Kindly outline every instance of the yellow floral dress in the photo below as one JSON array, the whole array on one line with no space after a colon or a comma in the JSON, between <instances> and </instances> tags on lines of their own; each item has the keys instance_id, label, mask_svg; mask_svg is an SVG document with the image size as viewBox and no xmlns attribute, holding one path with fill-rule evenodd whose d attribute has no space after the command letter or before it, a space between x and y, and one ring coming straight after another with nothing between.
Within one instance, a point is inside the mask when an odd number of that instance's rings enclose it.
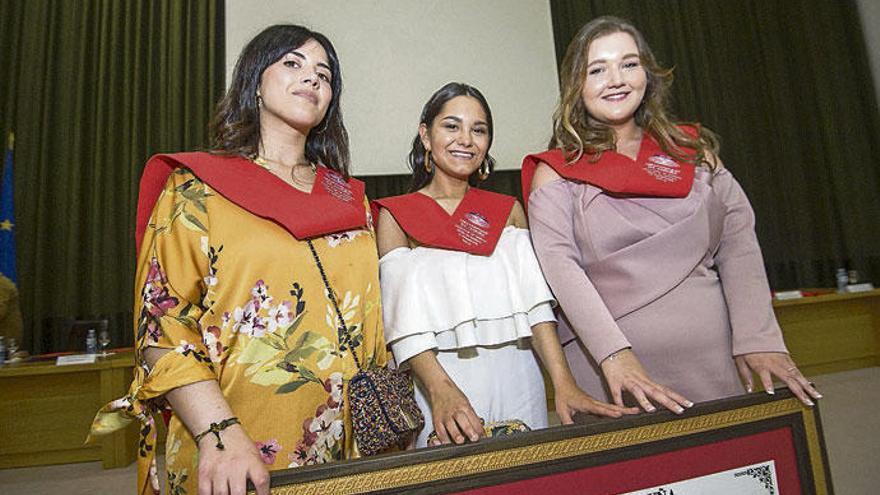
<instances>
[{"instance_id":1,"label":"yellow floral dress","mask_svg":"<svg viewBox=\"0 0 880 495\"><path fill-rule=\"evenodd\" d=\"M217 380L226 399L271 470L327 462L351 457L355 451L348 408L343 400L349 378L358 371L350 354L356 351L364 366L386 364L376 247L370 221L364 228L314 238L314 243L353 339L351 349L340 343L338 320L307 243L295 238L275 222L257 216L225 198L185 168L178 168L170 175L155 206L141 246L136 280L135 319L138 366L128 395L104 407L94 422L93 435L115 430L135 418L142 422L139 455L139 493L158 493L153 414L162 404L162 394L176 387L204 380ZM189 430L172 413L166 444L166 494L197 494L198 451ZM150 369L143 360L143 349L153 347L172 349Z\"/></svg>"}]
</instances>

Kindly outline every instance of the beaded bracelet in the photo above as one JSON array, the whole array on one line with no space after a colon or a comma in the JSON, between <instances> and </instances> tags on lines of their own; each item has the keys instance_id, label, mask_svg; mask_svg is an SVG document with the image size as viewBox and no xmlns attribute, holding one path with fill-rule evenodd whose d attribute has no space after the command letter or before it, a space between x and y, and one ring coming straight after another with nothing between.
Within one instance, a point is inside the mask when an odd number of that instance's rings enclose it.
<instances>
[{"instance_id":1,"label":"beaded bracelet","mask_svg":"<svg viewBox=\"0 0 880 495\"><path fill-rule=\"evenodd\" d=\"M208 429L195 436L195 443L198 444L200 440L210 433L214 434L217 440L216 448L223 451L225 447L220 436L220 432L233 425L241 423L237 417L231 417L221 421L218 423L211 423Z\"/></svg>"}]
</instances>

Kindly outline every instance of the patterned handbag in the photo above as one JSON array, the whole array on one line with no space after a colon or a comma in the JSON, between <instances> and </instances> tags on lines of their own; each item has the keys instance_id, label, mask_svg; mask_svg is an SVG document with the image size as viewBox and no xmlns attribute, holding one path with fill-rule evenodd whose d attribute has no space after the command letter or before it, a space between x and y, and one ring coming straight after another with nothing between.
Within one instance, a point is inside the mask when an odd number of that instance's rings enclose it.
<instances>
[{"instance_id":1,"label":"patterned handbag","mask_svg":"<svg viewBox=\"0 0 880 495\"><path fill-rule=\"evenodd\" d=\"M350 351L359 371L349 380L348 397L357 447L361 454L367 456L376 454L396 446L402 447L424 426L424 416L415 400L412 381L408 374L397 369L386 367L363 368L353 348L351 335L321 262L313 244L310 239L308 243L328 294L336 312L339 323L338 334Z\"/></svg>"}]
</instances>

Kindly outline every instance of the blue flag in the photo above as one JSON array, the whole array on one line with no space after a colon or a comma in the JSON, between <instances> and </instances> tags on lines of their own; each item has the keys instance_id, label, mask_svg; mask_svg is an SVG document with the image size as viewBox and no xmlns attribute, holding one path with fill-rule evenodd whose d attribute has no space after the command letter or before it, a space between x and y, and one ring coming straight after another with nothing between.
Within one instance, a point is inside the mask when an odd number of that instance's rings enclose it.
<instances>
[{"instance_id":1,"label":"blue flag","mask_svg":"<svg viewBox=\"0 0 880 495\"><path fill-rule=\"evenodd\" d=\"M5 153L2 184L0 182L0 273L17 284L15 228L13 184L13 160L12 139L11 134Z\"/></svg>"}]
</instances>

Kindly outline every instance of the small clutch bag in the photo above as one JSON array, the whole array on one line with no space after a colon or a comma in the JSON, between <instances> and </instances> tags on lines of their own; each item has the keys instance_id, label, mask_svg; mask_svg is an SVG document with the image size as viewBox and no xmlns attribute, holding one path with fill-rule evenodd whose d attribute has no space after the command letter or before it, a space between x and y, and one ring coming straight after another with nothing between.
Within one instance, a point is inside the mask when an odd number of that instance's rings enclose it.
<instances>
[{"instance_id":1,"label":"small clutch bag","mask_svg":"<svg viewBox=\"0 0 880 495\"><path fill-rule=\"evenodd\" d=\"M350 381L348 394L354 432L359 452L367 456L381 452L395 446L403 447L424 425L424 417L415 400L412 382L408 374L397 369L384 367L359 371Z\"/></svg>"}]
</instances>

